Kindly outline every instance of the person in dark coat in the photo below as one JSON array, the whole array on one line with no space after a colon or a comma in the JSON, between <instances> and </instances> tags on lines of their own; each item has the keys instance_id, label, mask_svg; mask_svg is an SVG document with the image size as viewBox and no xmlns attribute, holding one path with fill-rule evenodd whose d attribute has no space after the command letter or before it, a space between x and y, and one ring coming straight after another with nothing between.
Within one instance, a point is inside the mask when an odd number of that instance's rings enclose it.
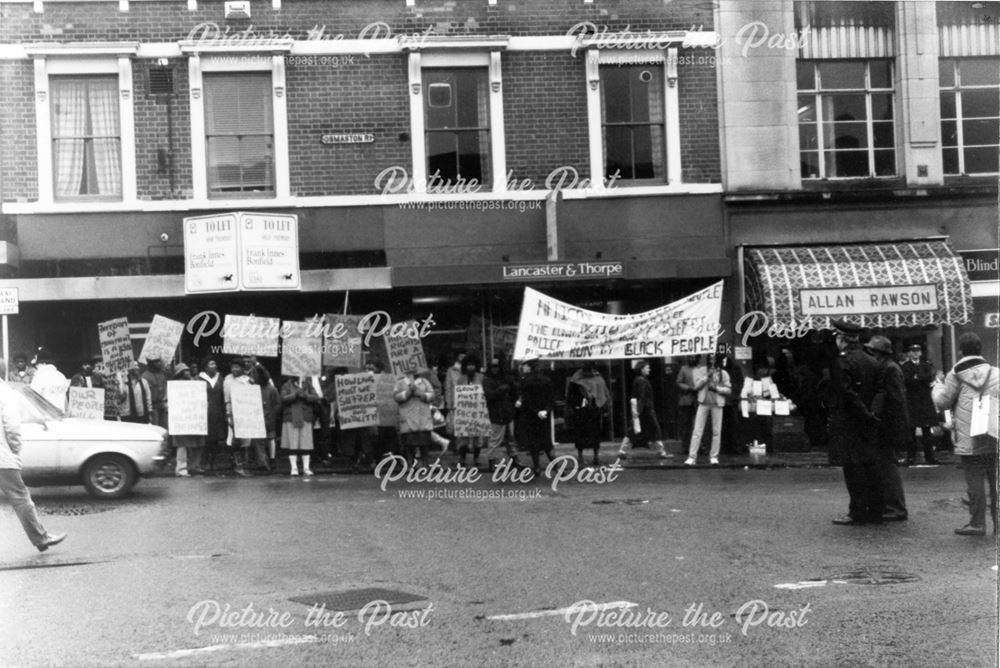
<instances>
[{"instance_id":1,"label":"person in dark coat","mask_svg":"<svg viewBox=\"0 0 1000 668\"><path fill-rule=\"evenodd\" d=\"M552 385L550 379L538 370L536 361L526 361L521 364L522 377L519 389L519 396L515 403L517 414L516 432L519 445L529 451L532 461L533 470L536 477L540 472L540 453L545 452L551 462L555 458L550 428L550 419L553 408Z\"/></svg>"},{"instance_id":2,"label":"person in dark coat","mask_svg":"<svg viewBox=\"0 0 1000 668\"><path fill-rule=\"evenodd\" d=\"M104 384L102 376L94 371L94 364L95 360L93 358L82 362L80 371L70 378L70 387L103 388Z\"/></svg>"},{"instance_id":3,"label":"person in dark coat","mask_svg":"<svg viewBox=\"0 0 1000 668\"><path fill-rule=\"evenodd\" d=\"M912 432L909 421L902 371L893 358L892 343L885 336L873 336L865 347L879 365L878 388L872 407L874 415L879 419L878 434L878 457L879 475L883 483L883 498L884 504L883 521L905 521L908 517L902 480L896 465L896 450L904 446Z\"/></svg>"},{"instance_id":4,"label":"person in dark coat","mask_svg":"<svg viewBox=\"0 0 1000 668\"><path fill-rule=\"evenodd\" d=\"M566 397L567 406L572 410L572 422L575 445L578 452L578 460L583 462L585 449L593 449L593 466L599 466L599 452L602 429L602 419L607 409L610 397L608 387L593 361L589 361L572 375L568 382Z\"/></svg>"},{"instance_id":5,"label":"person in dark coat","mask_svg":"<svg viewBox=\"0 0 1000 668\"><path fill-rule=\"evenodd\" d=\"M208 427L205 439L205 454L208 466L208 471L215 471L215 458L224 449L228 429L226 417L223 384L223 379L219 371L217 358L207 356L202 365L203 370L199 373L198 378L206 383L207 401L207 417Z\"/></svg>"},{"instance_id":6,"label":"person in dark coat","mask_svg":"<svg viewBox=\"0 0 1000 668\"><path fill-rule=\"evenodd\" d=\"M619 458L627 459L629 451L633 445L648 447L648 443L654 442L657 449L659 458L665 459L672 455L667 455L662 439L660 427L655 410L653 387L648 378L651 372L649 361L639 359L634 368L635 375L631 389L629 425L628 435L624 438L618 453Z\"/></svg>"},{"instance_id":7,"label":"person in dark coat","mask_svg":"<svg viewBox=\"0 0 1000 668\"><path fill-rule=\"evenodd\" d=\"M932 428L938 425L938 414L932 401L931 390L936 374L934 367L930 362L922 360L922 347L917 343L908 348L907 359L901 366L906 392L906 401L913 430L905 445L907 456L906 462L911 465L915 463L917 446L915 428L920 427L924 459L925 464L937 464L935 453L935 438L932 434Z\"/></svg>"},{"instance_id":8,"label":"person in dark coat","mask_svg":"<svg viewBox=\"0 0 1000 668\"><path fill-rule=\"evenodd\" d=\"M878 363L862 350L860 343L861 328L840 320L833 320L836 331L836 343L839 353L831 368L829 434L830 447L842 458L845 482L850 498L848 515L832 520L837 525L856 525L868 523L881 523L883 511L882 486L878 467L877 420L871 411L877 388L879 370Z\"/></svg>"},{"instance_id":9,"label":"person in dark coat","mask_svg":"<svg viewBox=\"0 0 1000 668\"><path fill-rule=\"evenodd\" d=\"M495 467L496 461L493 457L493 453L498 447L503 446L514 467L520 468L516 450L508 437L508 427L515 417L515 382L504 370L502 360L497 357L492 358L482 379L482 385L490 421L490 432L488 448L486 454L490 470Z\"/></svg>"}]
</instances>

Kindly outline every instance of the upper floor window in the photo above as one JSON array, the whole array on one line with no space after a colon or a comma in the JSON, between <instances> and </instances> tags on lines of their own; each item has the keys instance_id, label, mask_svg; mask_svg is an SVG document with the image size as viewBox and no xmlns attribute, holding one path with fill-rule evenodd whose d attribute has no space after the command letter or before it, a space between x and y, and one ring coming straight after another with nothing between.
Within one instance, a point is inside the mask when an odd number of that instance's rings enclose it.
<instances>
[{"instance_id":1,"label":"upper floor window","mask_svg":"<svg viewBox=\"0 0 1000 668\"><path fill-rule=\"evenodd\" d=\"M53 190L56 199L101 198L122 198L121 124L119 110L119 90L118 77L114 75L95 75L91 76L54 76L50 77L52 162L54 179Z\"/></svg>"},{"instance_id":2,"label":"upper floor window","mask_svg":"<svg viewBox=\"0 0 1000 668\"><path fill-rule=\"evenodd\" d=\"M444 184L476 184L486 186L492 183L490 144L490 89L487 69L475 67L456 67L452 68L423 68L422 73L424 92L424 128L427 176L431 183Z\"/></svg>"},{"instance_id":3,"label":"upper floor window","mask_svg":"<svg viewBox=\"0 0 1000 668\"><path fill-rule=\"evenodd\" d=\"M663 66L658 64L638 65L610 65L601 65L600 74L603 139L605 162L604 177L628 180L647 180L666 181L666 155Z\"/></svg>"},{"instance_id":4,"label":"upper floor window","mask_svg":"<svg viewBox=\"0 0 1000 668\"><path fill-rule=\"evenodd\" d=\"M271 94L272 76L270 72L204 73L206 159L208 174L207 184L209 196L231 196L235 194L275 194L275 163L273 109Z\"/></svg>"},{"instance_id":5,"label":"upper floor window","mask_svg":"<svg viewBox=\"0 0 1000 668\"><path fill-rule=\"evenodd\" d=\"M886 59L867 60L798 60L797 77L801 175L803 179L879 177L896 175L892 60Z\"/></svg>"},{"instance_id":6,"label":"upper floor window","mask_svg":"<svg viewBox=\"0 0 1000 668\"><path fill-rule=\"evenodd\" d=\"M1000 172L1000 59L994 58L942 58L939 62L942 149L944 173L949 175L970 174L992 174Z\"/></svg>"}]
</instances>

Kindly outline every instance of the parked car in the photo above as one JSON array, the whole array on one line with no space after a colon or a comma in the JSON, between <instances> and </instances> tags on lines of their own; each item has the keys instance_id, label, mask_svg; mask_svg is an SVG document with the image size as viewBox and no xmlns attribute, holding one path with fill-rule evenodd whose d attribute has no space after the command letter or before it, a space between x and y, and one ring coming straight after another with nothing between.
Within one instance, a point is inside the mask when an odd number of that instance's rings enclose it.
<instances>
[{"instance_id":1,"label":"parked car","mask_svg":"<svg viewBox=\"0 0 1000 668\"><path fill-rule=\"evenodd\" d=\"M28 386L12 384L20 413L22 442L22 476L28 486L77 485L82 484L93 497L101 499L117 499L128 494L141 477L150 476L165 461L167 450L167 431L157 426L151 425L70 417Z\"/></svg>"}]
</instances>

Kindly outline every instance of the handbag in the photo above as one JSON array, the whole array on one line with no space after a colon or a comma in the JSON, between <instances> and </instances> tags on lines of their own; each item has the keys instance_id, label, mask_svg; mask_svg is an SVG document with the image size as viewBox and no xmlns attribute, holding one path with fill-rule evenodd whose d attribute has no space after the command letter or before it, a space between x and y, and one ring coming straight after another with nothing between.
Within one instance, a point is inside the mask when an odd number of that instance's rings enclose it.
<instances>
[{"instance_id":1,"label":"handbag","mask_svg":"<svg viewBox=\"0 0 1000 668\"><path fill-rule=\"evenodd\" d=\"M447 423L445 418L441 411L436 407L432 407L432 424L434 429L437 429L446 426Z\"/></svg>"},{"instance_id":2,"label":"handbag","mask_svg":"<svg viewBox=\"0 0 1000 668\"><path fill-rule=\"evenodd\" d=\"M973 398L970 419L969 434L974 437L987 435L997 438L997 416L995 410L991 411L991 395L987 394L990 378L993 368L991 367L988 373L983 387L978 396Z\"/></svg>"}]
</instances>

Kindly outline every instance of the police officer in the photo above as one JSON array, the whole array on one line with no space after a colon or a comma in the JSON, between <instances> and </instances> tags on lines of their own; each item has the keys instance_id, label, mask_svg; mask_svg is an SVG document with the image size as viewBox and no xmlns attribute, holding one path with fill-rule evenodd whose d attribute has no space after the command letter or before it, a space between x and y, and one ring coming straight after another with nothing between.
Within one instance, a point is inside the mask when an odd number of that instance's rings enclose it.
<instances>
[{"instance_id":1,"label":"police officer","mask_svg":"<svg viewBox=\"0 0 1000 668\"><path fill-rule=\"evenodd\" d=\"M836 343L839 353L831 370L829 433L830 446L842 456L845 482L850 498L848 515L832 520L837 525L855 525L882 522L883 507L882 488L878 465L878 422L872 411L873 400L876 394L879 374L879 365L872 357L864 352L860 344L862 329L843 320L832 320L836 333Z\"/></svg>"}]
</instances>

